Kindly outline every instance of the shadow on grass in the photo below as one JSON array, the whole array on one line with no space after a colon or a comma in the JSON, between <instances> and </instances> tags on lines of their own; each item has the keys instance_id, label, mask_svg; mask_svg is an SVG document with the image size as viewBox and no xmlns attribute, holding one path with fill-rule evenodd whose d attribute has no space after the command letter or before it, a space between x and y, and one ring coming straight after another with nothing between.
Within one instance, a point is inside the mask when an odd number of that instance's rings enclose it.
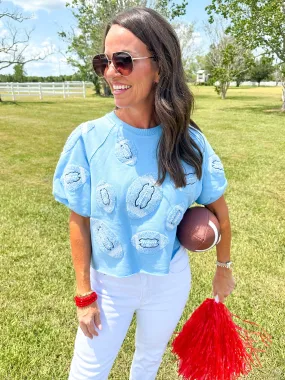
<instances>
[{"instance_id":1,"label":"shadow on grass","mask_svg":"<svg viewBox=\"0 0 285 380\"><path fill-rule=\"evenodd\" d=\"M15 101L3 101L3 99L0 103L0 106L16 105L19 105L19 103Z\"/></svg>"},{"instance_id":2,"label":"shadow on grass","mask_svg":"<svg viewBox=\"0 0 285 380\"><path fill-rule=\"evenodd\" d=\"M268 104L264 105L260 105L252 106L245 107L247 106L237 107L229 107L225 110L227 111L231 110L236 111L239 109L242 109L242 111L246 111L254 113L267 114L271 115L273 114L278 116L285 117L285 112L282 112L281 108L281 104L278 108L276 107L270 108L269 109Z\"/></svg>"},{"instance_id":3,"label":"shadow on grass","mask_svg":"<svg viewBox=\"0 0 285 380\"><path fill-rule=\"evenodd\" d=\"M228 95L227 93L226 99L220 99L222 98L218 95L216 95L216 100L221 101L223 105L224 103L225 105L228 100L235 101L233 100L246 101L255 101L259 98L257 96L251 95L253 96L243 95L238 95L232 94ZM202 94L198 92L194 94L195 98L206 99L213 100L213 94Z\"/></svg>"},{"instance_id":4,"label":"shadow on grass","mask_svg":"<svg viewBox=\"0 0 285 380\"><path fill-rule=\"evenodd\" d=\"M233 100L250 101L257 101L258 97L253 95L254 96L242 95L227 95L225 101L229 100Z\"/></svg>"},{"instance_id":5,"label":"shadow on grass","mask_svg":"<svg viewBox=\"0 0 285 380\"><path fill-rule=\"evenodd\" d=\"M101 94L91 93L93 94L89 95L90 97L102 99L112 99L114 98L113 94L107 95Z\"/></svg>"},{"instance_id":6,"label":"shadow on grass","mask_svg":"<svg viewBox=\"0 0 285 380\"><path fill-rule=\"evenodd\" d=\"M33 101L27 102L9 101L3 101L3 99L0 103L0 107L1 105L4 106L14 105L19 106L28 105L32 104L33 106L36 102L37 105L46 105L55 104L58 102L52 101Z\"/></svg>"}]
</instances>

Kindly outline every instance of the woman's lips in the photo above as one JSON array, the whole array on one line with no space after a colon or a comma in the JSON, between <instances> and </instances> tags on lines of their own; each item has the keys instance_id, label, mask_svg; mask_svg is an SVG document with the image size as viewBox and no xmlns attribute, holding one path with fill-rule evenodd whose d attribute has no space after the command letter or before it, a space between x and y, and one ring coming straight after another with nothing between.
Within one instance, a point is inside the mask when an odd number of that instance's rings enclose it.
<instances>
[{"instance_id":1,"label":"woman's lips","mask_svg":"<svg viewBox=\"0 0 285 380\"><path fill-rule=\"evenodd\" d=\"M113 95L117 95L122 94L131 89L131 86L130 88L124 89L114 89L113 87Z\"/></svg>"}]
</instances>

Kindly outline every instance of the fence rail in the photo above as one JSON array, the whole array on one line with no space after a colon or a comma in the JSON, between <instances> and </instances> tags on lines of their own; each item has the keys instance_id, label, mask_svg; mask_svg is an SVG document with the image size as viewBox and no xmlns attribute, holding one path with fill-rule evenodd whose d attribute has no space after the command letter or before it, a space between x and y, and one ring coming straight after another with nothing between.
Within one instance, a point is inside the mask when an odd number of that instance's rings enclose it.
<instances>
[{"instance_id":1,"label":"fence rail","mask_svg":"<svg viewBox=\"0 0 285 380\"><path fill-rule=\"evenodd\" d=\"M63 96L63 98L67 98L73 96L79 96L86 97L86 89L92 82L81 82L32 82L18 83L12 82L0 83L0 95L2 99L5 97L12 97L13 101L15 101L17 97L28 96L38 96L41 100L45 96Z\"/></svg>"},{"instance_id":2,"label":"fence rail","mask_svg":"<svg viewBox=\"0 0 285 380\"><path fill-rule=\"evenodd\" d=\"M262 81L260 84L260 86L273 87L282 87L282 82L280 81ZM240 86L248 86L257 87L258 85L258 83L257 82L249 81L243 81L245 82L241 82ZM230 82L230 86L236 86L236 82L234 81L235 82Z\"/></svg>"}]
</instances>

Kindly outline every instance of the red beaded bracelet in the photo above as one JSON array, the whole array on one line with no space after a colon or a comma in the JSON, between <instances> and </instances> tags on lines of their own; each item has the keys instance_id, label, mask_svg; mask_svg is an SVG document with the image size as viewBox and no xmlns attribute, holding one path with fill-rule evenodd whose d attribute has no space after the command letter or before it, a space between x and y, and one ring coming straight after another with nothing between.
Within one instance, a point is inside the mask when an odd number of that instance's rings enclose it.
<instances>
[{"instance_id":1,"label":"red beaded bracelet","mask_svg":"<svg viewBox=\"0 0 285 380\"><path fill-rule=\"evenodd\" d=\"M93 291L92 293L85 296L75 296L74 299L76 306L80 307L84 307L88 306L97 300L98 297L96 292Z\"/></svg>"}]
</instances>

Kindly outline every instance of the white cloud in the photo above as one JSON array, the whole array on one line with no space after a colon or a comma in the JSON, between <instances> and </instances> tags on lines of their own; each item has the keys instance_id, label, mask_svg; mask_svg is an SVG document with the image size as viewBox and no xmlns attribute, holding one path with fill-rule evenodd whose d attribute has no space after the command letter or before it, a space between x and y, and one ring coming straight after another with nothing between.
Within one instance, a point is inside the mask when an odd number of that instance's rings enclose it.
<instances>
[{"instance_id":1,"label":"white cloud","mask_svg":"<svg viewBox=\"0 0 285 380\"><path fill-rule=\"evenodd\" d=\"M32 11L43 10L50 11L58 9L62 9L65 8L66 0L15 0L11 0L11 2L27 11Z\"/></svg>"},{"instance_id":2,"label":"white cloud","mask_svg":"<svg viewBox=\"0 0 285 380\"><path fill-rule=\"evenodd\" d=\"M51 38L47 38L43 41L39 44L39 45L32 42L30 42L24 53L24 57L27 59L31 57L43 57L46 55L56 52L56 45L52 43ZM19 47L21 47L21 44L19 44Z\"/></svg>"},{"instance_id":3,"label":"white cloud","mask_svg":"<svg viewBox=\"0 0 285 380\"><path fill-rule=\"evenodd\" d=\"M43 76L56 75L54 76L72 74L75 70L67 63L66 58L57 52L58 50L57 46L53 43L51 38L47 38L39 44L41 45L30 44L27 50L27 56L42 56L48 53L53 53L49 55L43 60L35 61L25 64L25 68L28 75Z\"/></svg>"},{"instance_id":4,"label":"white cloud","mask_svg":"<svg viewBox=\"0 0 285 380\"><path fill-rule=\"evenodd\" d=\"M4 25L2 21L0 19L0 38L3 38L9 34L7 29L4 28Z\"/></svg>"},{"instance_id":5,"label":"white cloud","mask_svg":"<svg viewBox=\"0 0 285 380\"><path fill-rule=\"evenodd\" d=\"M0 29L0 38L3 38L9 34L7 30L6 29L2 29L1 31Z\"/></svg>"},{"instance_id":6,"label":"white cloud","mask_svg":"<svg viewBox=\"0 0 285 380\"><path fill-rule=\"evenodd\" d=\"M43 61L32 62L26 65L25 68L27 72L28 75L33 76L48 76L55 75L53 76L65 75L69 75L75 72L75 69L73 68L69 65L61 62L61 59L56 59L55 62L51 62L47 60Z\"/></svg>"}]
</instances>

